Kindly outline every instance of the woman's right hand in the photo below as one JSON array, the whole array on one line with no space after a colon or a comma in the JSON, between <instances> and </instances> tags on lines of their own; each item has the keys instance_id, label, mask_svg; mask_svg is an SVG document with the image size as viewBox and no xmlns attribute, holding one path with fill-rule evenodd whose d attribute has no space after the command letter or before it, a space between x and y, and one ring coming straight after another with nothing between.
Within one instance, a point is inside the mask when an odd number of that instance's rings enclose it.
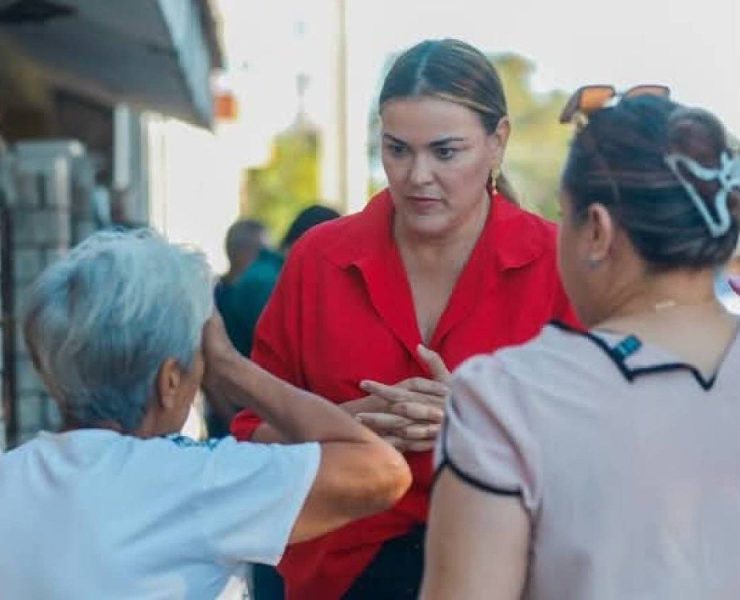
<instances>
[{"instance_id":1,"label":"woman's right hand","mask_svg":"<svg viewBox=\"0 0 740 600\"><path fill-rule=\"evenodd\" d=\"M363 381L359 387L371 393L367 396L341 405L363 424L401 451L427 451L433 448L443 420L445 407L449 392L448 381L451 374L438 354L420 345L418 350L434 379L415 377L404 380L394 385L386 385L372 381Z\"/></svg>"},{"instance_id":2,"label":"woman's right hand","mask_svg":"<svg viewBox=\"0 0 740 600\"><path fill-rule=\"evenodd\" d=\"M405 452L419 452L433 449L444 417L444 409L449 392L446 385L436 381L419 377L415 377L401 382L395 385L386 385L372 381L366 381L361 384L362 389L373 392L371 397L376 397L387 404L387 408L381 412L362 412L355 415L358 420L400 451Z\"/></svg>"}]
</instances>

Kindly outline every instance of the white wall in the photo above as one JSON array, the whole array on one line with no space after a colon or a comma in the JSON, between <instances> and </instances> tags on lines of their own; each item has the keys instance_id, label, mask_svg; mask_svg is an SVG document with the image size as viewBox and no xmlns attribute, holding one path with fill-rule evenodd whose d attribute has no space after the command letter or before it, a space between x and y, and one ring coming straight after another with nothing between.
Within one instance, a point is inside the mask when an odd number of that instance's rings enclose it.
<instances>
[{"instance_id":1,"label":"white wall","mask_svg":"<svg viewBox=\"0 0 740 600\"><path fill-rule=\"evenodd\" d=\"M148 115L145 129L148 142L150 223L174 242L193 244L204 250L215 272L224 272L227 263L223 248L223 238L230 224L236 219L238 214L243 163L235 140L228 129L212 132L194 127L179 121Z\"/></svg>"}]
</instances>

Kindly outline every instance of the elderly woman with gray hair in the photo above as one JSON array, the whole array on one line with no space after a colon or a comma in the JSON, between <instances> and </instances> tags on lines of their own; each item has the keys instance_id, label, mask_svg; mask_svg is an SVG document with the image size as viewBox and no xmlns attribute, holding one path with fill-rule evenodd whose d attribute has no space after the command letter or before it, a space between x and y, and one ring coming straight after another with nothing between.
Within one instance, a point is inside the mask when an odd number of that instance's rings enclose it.
<instances>
[{"instance_id":1,"label":"elderly woman with gray hair","mask_svg":"<svg viewBox=\"0 0 740 600\"><path fill-rule=\"evenodd\" d=\"M212 316L211 274L201 254L171 245L150 231L96 234L44 272L30 292L24 329L35 365L63 415L66 429L59 433L45 433L0 458L0 595L4 598L209 598L240 593L245 562L277 563L288 544L321 535L356 518L386 509L406 491L411 477L402 456L336 406L282 382L240 356L227 341L220 318ZM177 435L204 377L209 391L257 412L284 434L292 445L239 443L232 438L202 444Z\"/></svg>"}]
</instances>

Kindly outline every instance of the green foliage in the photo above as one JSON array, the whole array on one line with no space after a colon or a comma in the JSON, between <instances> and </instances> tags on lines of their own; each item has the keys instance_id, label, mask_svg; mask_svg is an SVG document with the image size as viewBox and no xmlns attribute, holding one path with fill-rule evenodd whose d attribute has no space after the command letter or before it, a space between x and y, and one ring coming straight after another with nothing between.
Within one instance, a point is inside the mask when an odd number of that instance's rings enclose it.
<instances>
[{"instance_id":1,"label":"green foliage","mask_svg":"<svg viewBox=\"0 0 740 600\"><path fill-rule=\"evenodd\" d=\"M567 95L559 91L538 95L531 90L530 78L534 70L533 62L512 53L491 57L501 77L507 95L512 131L505 159L504 170L520 194L523 205L554 220L557 215L557 195L560 175L572 130L558 122L559 114L567 99Z\"/></svg>"},{"instance_id":2,"label":"green foliage","mask_svg":"<svg viewBox=\"0 0 740 600\"><path fill-rule=\"evenodd\" d=\"M264 168L249 169L247 173L247 198L245 216L262 220L267 225L276 241L281 238L294 218L303 208L316 203L319 196L319 151L318 137L315 131L309 127L297 125L275 138L271 160Z\"/></svg>"}]
</instances>

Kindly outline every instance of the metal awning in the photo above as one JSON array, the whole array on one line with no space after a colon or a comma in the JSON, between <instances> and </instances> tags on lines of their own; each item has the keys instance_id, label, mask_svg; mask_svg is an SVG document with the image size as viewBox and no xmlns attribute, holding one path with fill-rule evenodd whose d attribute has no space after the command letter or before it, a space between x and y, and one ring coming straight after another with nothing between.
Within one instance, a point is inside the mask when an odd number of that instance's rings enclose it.
<instances>
[{"instance_id":1,"label":"metal awning","mask_svg":"<svg viewBox=\"0 0 740 600\"><path fill-rule=\"evenodd\" d=\"M49 79L60 86L73 87L108 103L124 102L206 126L212 123L214 106L209 78L214 68L222 67L222 58L211 0L0 0L0 39L11 43L13 48L38 64Z\"/></svg>"}]
</instances>

